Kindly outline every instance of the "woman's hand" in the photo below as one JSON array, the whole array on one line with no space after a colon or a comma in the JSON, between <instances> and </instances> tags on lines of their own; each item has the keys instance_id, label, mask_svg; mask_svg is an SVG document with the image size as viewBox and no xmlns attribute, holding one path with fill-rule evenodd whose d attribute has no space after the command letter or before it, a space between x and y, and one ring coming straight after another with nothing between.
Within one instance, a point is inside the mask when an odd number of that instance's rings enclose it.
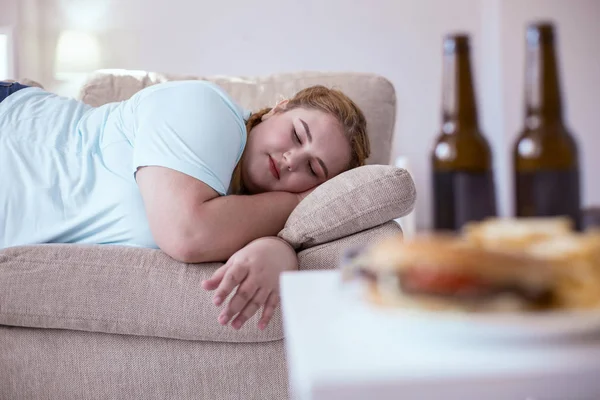
<instances>
[{"instance_id":1,"label":"woman's hand","mask_svg":"<svg viewBox=\"0 0 600 400\"><path fill-rule=\"evenodd\" d=\"M282 271L298 269L296 253L289 244L276 237L264 237L253 241L231 256L228 261L213 274L211 278L202 282L202 287L207 290L215 290L213 301L215 305L220 306L226 297L237 287L236 292L229 303L221 313L218 320L221 325L226 325L236 315L231 325L235 329L240 329L245 322L257 312L259 308L263 306L263 313L258 325L259 329L265 329L272 317L279 302L279 276Z\"/></svg>"}]
</instances>

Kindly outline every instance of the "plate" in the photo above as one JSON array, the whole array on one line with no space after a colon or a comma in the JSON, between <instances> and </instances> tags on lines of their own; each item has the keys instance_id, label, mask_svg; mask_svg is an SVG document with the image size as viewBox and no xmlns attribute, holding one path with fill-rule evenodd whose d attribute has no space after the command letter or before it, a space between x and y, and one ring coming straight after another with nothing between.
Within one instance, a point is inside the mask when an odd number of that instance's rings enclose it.
<instances>
[{"instance_id":1,"label":"plate","mask_svg":"<svg viewBox=\"0 0 600 400\"><path fill-rule=\"evenodd\" d=\"M564 310L533 312L515 312L495 313L447 311L436 311L412 308L388 308L375 305L363 300L361 290L353 289L345 294L355 303L352 309L356 312L363 313L372 323L388 325L390 329L401 330L405 333L409 332L421 336L474 340L546 340L569 339L583 336L596 335L600 336L600 309L576 310Z\"/></svg>"},{"instance_id":2,"label":"plate","mask_svg":"<svg viewBox=\"0 0 600 400\"><path fill-rule=\"evenodd\" d=\"M414 310L385 310L372 306L372 312L380 314L382 318L395 318L404 325L404 329L410 329L420 334L446 335L471 339L536 340L550 340L596 334L600 333L600 310L580 311L552 311L536 313L500 313L496 314L435 312Z\"/></svg>"}]
</instances>

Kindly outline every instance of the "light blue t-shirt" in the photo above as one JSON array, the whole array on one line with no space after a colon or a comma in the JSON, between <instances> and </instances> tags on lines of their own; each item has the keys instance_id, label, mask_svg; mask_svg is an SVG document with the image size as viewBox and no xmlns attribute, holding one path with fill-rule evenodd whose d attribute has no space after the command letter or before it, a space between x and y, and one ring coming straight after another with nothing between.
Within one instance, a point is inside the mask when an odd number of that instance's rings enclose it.
<instances>
[{"instance_id":1,"label":"light blue t-shirt","mask_svg":"<svg viewBox=\"0 0 600 400\"><path fill-rule=\"evenodd\" d=\"M241 156L246 143L245 119L250 115L241 108L219 87L206 81L177 81L150 86L135 94L131 99L94 108L76 100L58 96L36 88L23 89L11 95L0 103L0 248L18 245L45 243L77 243L118 244L145 247L157 247L150 231L141 195L134 176L137 169L143 166L163 166L182 172L206 183L221 195L227 194L232 173Z\"/></svg>"}]
</instances>

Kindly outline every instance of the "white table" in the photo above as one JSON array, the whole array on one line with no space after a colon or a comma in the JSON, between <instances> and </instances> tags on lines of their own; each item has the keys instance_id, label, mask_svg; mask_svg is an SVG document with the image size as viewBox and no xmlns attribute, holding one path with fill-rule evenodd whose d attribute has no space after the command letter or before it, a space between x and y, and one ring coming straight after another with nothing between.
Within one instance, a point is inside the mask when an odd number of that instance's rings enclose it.
<instances>
[{"instance_id":1,"label":"white table","mask_svg":"<svg viewBox=\"0 0 600 400\"><path fill-rule=\"evenodd\" d=\"M340 399L347 400L360 399L513 400L600 400L600 339L584 339L564 341L560 343L478 343L450 340L434 340L428 331L419 336L417 328L408 333L398 329L398 324L387 325L381 314L374 314L366 307L356 307L357 302L348 301L348 293L341 288L338 271L285 272L281 277L281 290L287 360L289 369L290 385L293 398L303 400Z\"/></svg>"}]
</instances>

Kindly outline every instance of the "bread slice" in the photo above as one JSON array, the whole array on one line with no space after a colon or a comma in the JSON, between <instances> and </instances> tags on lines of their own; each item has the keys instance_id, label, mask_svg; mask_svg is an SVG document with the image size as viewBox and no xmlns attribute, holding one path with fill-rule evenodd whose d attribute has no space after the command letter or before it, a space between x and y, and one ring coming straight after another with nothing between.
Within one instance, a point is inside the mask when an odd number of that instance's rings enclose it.
<instances>
[{"instance_id":1,"label":"bread slice","mask_svg":"<svg viewBox=\"0 0 600 400\"><path fill-rule=\"evenodd\" d=\"M462 236L468 241L480 247L513 250L525 249L534 243L551 238L569 235L573 232L573 223L568 217L537 217L535 218L491 218L481 222L475 222L465 225L462 231Z\"/></svg>"}]
</instances>

